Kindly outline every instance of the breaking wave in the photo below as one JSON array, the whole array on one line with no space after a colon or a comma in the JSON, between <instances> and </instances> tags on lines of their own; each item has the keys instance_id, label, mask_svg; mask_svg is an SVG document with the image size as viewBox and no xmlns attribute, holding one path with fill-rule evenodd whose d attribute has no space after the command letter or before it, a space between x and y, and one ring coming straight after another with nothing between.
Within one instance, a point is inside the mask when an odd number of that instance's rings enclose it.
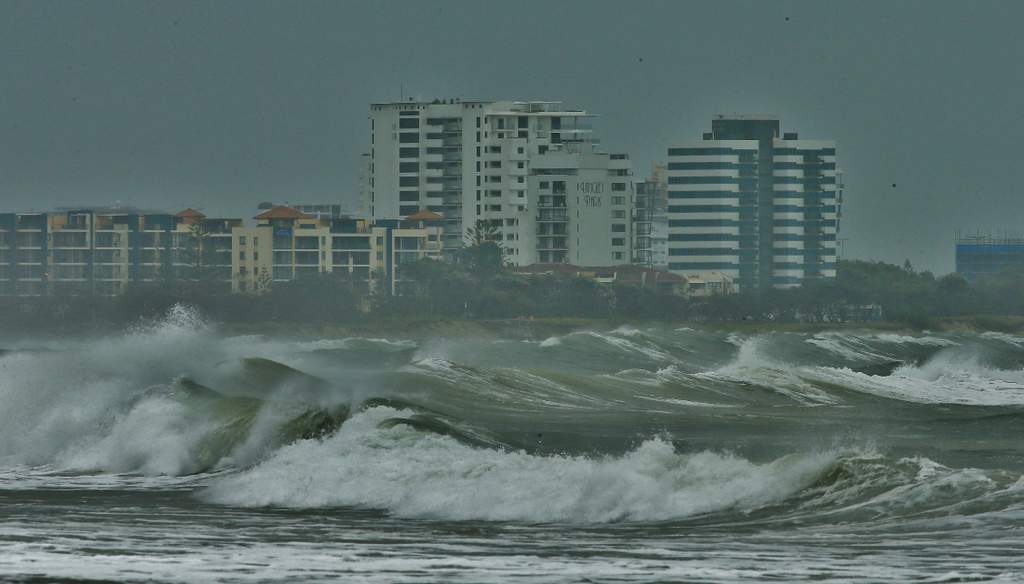
<instances>
[{"instance_id":1,"label":"breaking wave","mask_svg":"<svg viewBox=\"0 0 1024 584\"><path fill-rule=\"evenodd\" d=\"M745 334L707 330L621 327L610 331L581 331L534 340L344 338L285 340L256 335L228 336L194 310L178 305L159 321L139 325L119 335L33 346L26 342L0 352L0 484L74 476L83 484L103 484L107 477L135 476L161 484L203 485L206 500L226 505L302 507L347 506L383 510L399 517L543 522L594 523L766 517L802 521L811 516L857 521L907 514L962 513L1022 506L1020 471L1009 469L1005 450L981 451L976 444L1006 444L1024 416L1024 342L1006 335L937 334L911 335L865 331ZM872 433L845 427L871 424Z\"/></svg>"},{"instance_id":2,"label":"breaking wave","mask_svg":"<svg viewBox=\"0 0 1024 584\"><path fill-rule=\"evenodd\" d=\"M784 499L814 483L836 460L834 453L786 457L762 466L734 456L706 452L690 455L677 454L670 443L657 437L644 442L634 450L619 457L539 456L520 451L475 448L441 435L427 434L402 426L380 429L381 422L404 413L378 407L353 418L328 440L296 442L249 471L217 481L204 495L211 501L233 505L302 507L357 506L385 509L403 517L564 522L657 521L735 508L749 510Z\"/></svg>"},{"instance_id":3,"label":"breaking wave","mask_svg":"<svg viewBox=\"0 0 1024 584\"><path fill-rule=\"evenodd\" d=\"M807 515L854 521L935 512L982 504L987 508L1024 504L1024 481L1019 474L949 468L924 458L890 459L872 450L838 449L788 455L760 464L733 454L713 452L678 453L668 440L653 437L621 456L541 456L520 451L477 448L445 436L421 432L405 426L384 426L385 420L408 413L377 407L354 417L328 439L290 444L262 463L238 475L219 478L202 495L210 502L241 506L318 507L339 506L383 509L398 517L461 520L475 519L543 523L597 523L635 521L666 521L726 513L748 516L761 512L788 519Z\"/></svg>"}]
</instances>

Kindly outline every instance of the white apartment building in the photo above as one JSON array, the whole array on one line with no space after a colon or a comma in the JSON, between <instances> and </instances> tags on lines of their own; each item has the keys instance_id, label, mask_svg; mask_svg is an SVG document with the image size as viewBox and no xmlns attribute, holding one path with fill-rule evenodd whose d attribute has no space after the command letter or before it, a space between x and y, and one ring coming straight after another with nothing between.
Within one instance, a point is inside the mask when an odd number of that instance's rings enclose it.
<instances>
[{"instance_id":1,"label":"white apartment building","mask_svg":"<svg viewBox=\"0 0 1024 584\"><path fill-rule=\"evenodd\" d=\"M712 132L705 133L701 142L671 146L668 150L669 269L685 277L709 278L716 272L732 279L740 290L774 287L792 287L812 279L836 277L836 247L843 187L836 166L835 142L800 140L795 132L780 134L780 121L772 116L720 115L712 119Z\"/></svg>"},{"instance_id":2,"label":"white apartment building","mask_svg":"<svg viewBox=\"0 0 1024 584\"><path fill-rule=\"evenodd\" d=\"M361 191L368 193L371 218L404 217L425 209L444 216L444 250L450 253L463 245L467 229L482 221L492 226L512 265L525 265L541 262L570 262L588 265L609 265L631 262L631 218L634 187L630 161L627 156L599 152L590 123L591 113L563 108L559 102L537 102L436 100L432 102L371 103L369 167Z\"/></svg>"}]
</instances>

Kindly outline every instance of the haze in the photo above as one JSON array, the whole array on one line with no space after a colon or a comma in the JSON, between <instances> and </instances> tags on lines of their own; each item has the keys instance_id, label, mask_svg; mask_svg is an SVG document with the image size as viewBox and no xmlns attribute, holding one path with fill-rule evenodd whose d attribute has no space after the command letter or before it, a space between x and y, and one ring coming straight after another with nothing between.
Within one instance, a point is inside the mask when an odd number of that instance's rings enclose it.
<instances>
[{"instance_id":1,"label":"haze","mask_svg":"<svg viewBox=\"0 0 1024 584\"><path fill-rule=\"evenodd\" d=\"M668 143L697 140L717 112L775 113L804 139L836 139L847 188L841 237L846 239L846 257L903 261L943 273L953 270L953 235L956 229L1015 230L1024 206L1017 192L1019 145L1024 123L1018 108L1024 43L1018 34L1024 6L1010 2L701 2L519 2L506 4L381 2L81 2L0 2L0 209L9 210L112 202L173 209L196 206L211 214L249 217L261 200L304 202L346 201L357 194L358 155L367 148L367 104L403 96L563 100L601 115L595 126L606 147L632 154L638 177L646 177L651 161L664 159Z\"/></svg>"}]
</instances>

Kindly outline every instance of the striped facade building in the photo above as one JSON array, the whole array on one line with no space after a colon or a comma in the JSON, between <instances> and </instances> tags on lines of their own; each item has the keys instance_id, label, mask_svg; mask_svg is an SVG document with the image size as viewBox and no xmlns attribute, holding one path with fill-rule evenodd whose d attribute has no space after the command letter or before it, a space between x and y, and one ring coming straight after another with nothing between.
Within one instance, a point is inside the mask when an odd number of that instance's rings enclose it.
<instances>
[{"instance_id":1,"label":"striped facade building","mask_svg":"<svg viewBox=\"0 0 1024 584\"><path fill-rule=\"evenodd\" d=\"M717 116L712 120L712 131L704 134L700 142L669 147L667 165L669 233L669 270L684 276L701 278L716 272L731 277L738 290L797 286L809 280L836 277L837 238L842 197L841 176L836 167L835 142L800 140L796 133L780 134L780 121L770 116Z\"/></svg>"}]
</instances>

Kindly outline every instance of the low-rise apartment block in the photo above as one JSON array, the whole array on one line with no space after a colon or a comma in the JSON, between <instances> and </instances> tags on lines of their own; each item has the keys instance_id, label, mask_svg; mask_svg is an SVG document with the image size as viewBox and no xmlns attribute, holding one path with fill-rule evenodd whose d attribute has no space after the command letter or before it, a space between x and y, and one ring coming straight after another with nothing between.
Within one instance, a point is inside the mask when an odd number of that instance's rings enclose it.
<instances>
[{"instance_id":1,"label":"low-rise apartment block","mask_svg":"<svg viewBox=\"0 0 1024 584\"><path fill-rule=\"evenodd\" d=\"M393 294L401 287L401 265L424 258L441 257L441 217L431 213L416 214L401 221L314 217L287 207L276 207L258 215L254 226L245 226L241 219L208 218L192 208L178 213L147 213L134 210L98 209L0 214L0 296L85 295L115 296L124 292L130 285L161 282L202 281L218 292L257 292L278 283L325 274L343 275L368 286L386 285Z\"/></svg>"}]
</instances>

